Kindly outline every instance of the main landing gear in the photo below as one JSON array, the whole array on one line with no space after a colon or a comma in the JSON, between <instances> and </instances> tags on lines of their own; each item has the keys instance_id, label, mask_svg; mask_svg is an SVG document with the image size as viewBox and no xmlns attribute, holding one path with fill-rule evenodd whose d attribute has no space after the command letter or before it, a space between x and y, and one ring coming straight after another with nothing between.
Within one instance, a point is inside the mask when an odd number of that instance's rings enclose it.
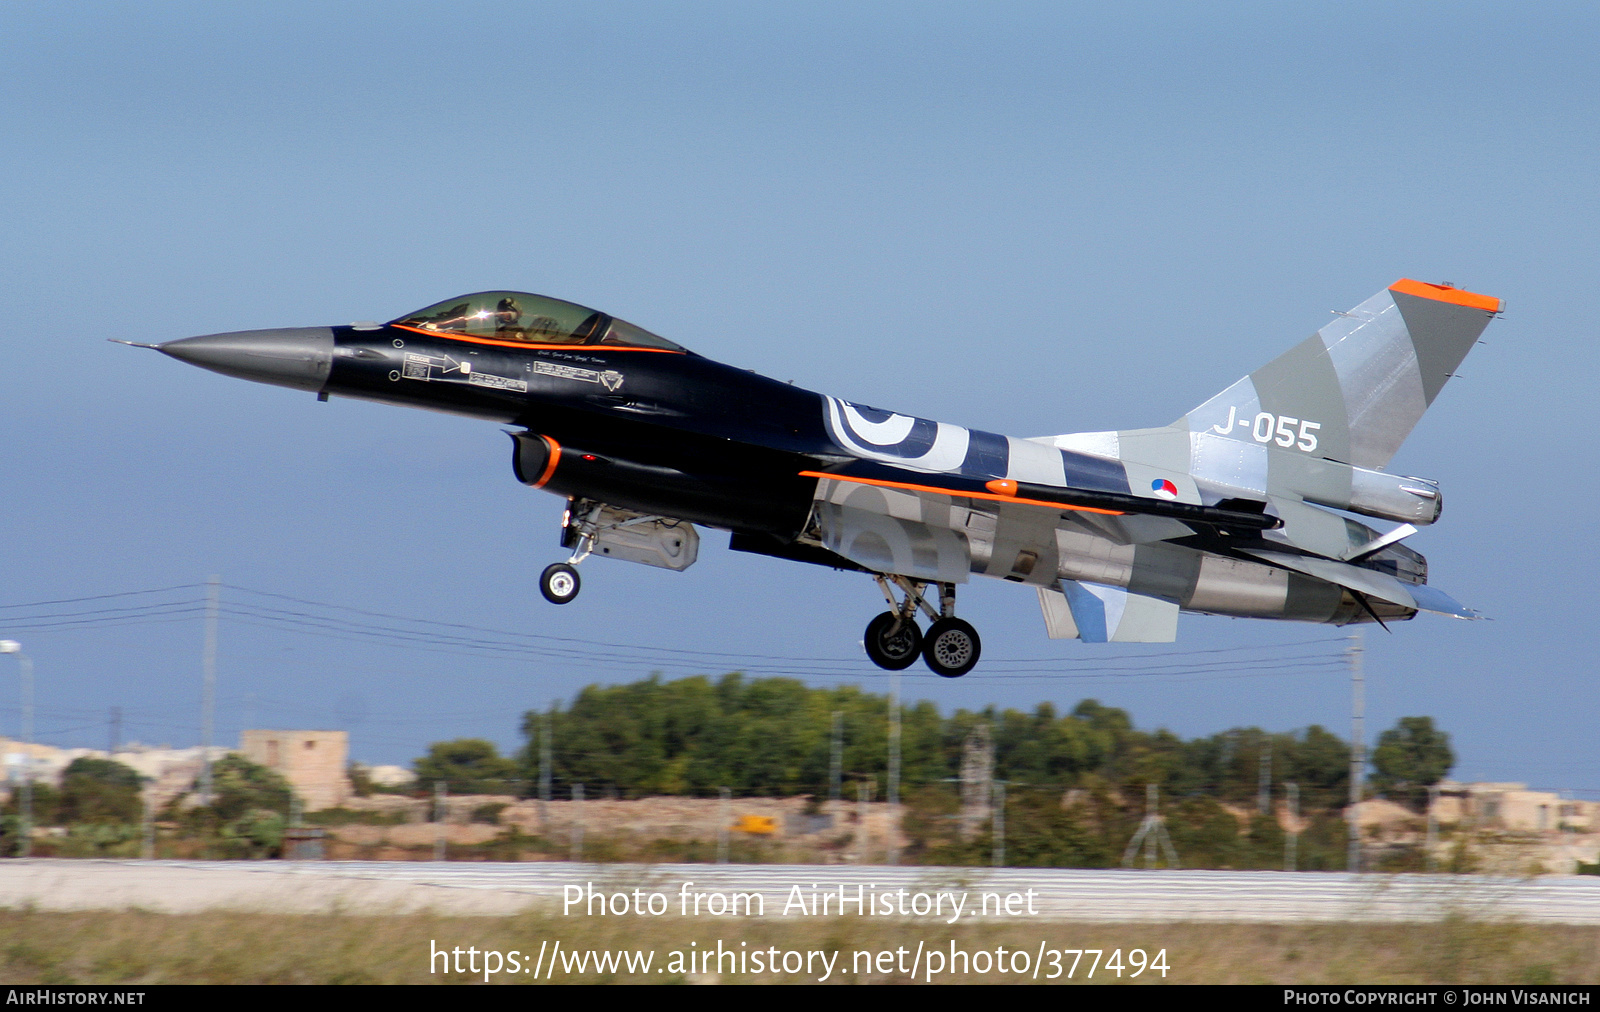
<instances>
[{"instance_id":1,"label":"main landing gear","mask_svg":"<svg viewBox=\"0 0 1600 1012\"><path fill-rule=\"evenodd\" d=\"M875 579L892 609L877 616L868 625L864 639L866 653L877 666L889 670L901 670L911 665L920 654L929 668L942 677L953 678L963 676L976 665L981 653L981 642L975 628L954 616L955 589L953 584L938 583L940 605L936 612L923 594L929 585L900 576L874 575ZM925 633L918 628L915 615L919 607L933 620ZM904 598L897 602L891 584L903 592Z\"/></svg>"}]
</instances>

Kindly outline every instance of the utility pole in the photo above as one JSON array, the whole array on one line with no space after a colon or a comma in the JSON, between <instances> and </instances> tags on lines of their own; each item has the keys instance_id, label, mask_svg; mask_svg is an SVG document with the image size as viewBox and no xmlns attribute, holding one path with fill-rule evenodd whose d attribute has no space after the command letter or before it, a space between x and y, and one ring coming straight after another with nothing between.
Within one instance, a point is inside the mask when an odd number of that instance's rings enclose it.
<instances>
[{"instance_id":1,"label":"utility pole","mask_svg":"<svg viewBox=\"0 0 1600 1012\"><path fill-rule=\"evenodd\" d=\"M23 697L23 727L25 758L24 775L22 784L21 829L21 856L30 857L33 826L34 778L35 760L32 750L34 738L34 707L35 691L33 662L30 656L19 654Z\"/></svg>"},{"instance_id":2,"label":"utility pole","mask_svg":"<svg viewBox=\"0 0 1600 1012\"><path fill-rule=\"evenodd\" d=\"M122 712L120 707L112 706L109 712L109 733L108 756L113 755L117 752L120 746Z\"/></svg>"},{"instance_id":3,"label":"utility pole","mask_svg":"<svg viewBox=\"0 0 1600 1012\"><path fill-rule=\"evenodd\" d=\"M964 843L973 841L978 835L982 822L992 816L994 751L989 725L985 722L974 726L964 741L960 778L961 809L959 829L960 837Z\"/></svg>"},{"instance_id":4,"label":"utility pole","mask_svg":"<svg viewBox=\"0 0 1600 1012\"><path fill-rule=\"evenodd\" d=\"M1271 806L1270 791L1272 756L1270 738L1263 735L1259 759L1258 811L1262 815L1269 815Z\"/></svg>"},{"instance_id":5,"label":"utility pole","mask_svg":"<svg viewBox=\"0 0 1600 1012\"><path fill-rule=\"evenodd\" d=\"M830 765L830 802L838 803L842 801L843 722L843 712L836 710L832 714Z\"/></svg>"},{"instance_id":6,"label":"utility pole","mask_svg":"<svg viewBox=\"0 0 1600 1012\"><path fill-rule=\"evenodd\" d=\"M148 787L141 792L142 810L141 843L140 857L148 861L155 857L155 834L153 804L153 795Z\"/></svg>"},{"instance_id":7,"label":"utility pole","mask_svg":"<svg viewBox=\"0 0 1600 1012\"><path fill-rule=\"evenodd\" d=\"M1352 633L1347 653L1352 687L1352 732L1349 779L1348 840L1347 869L1352 873L1359 873L1361 869L1359 806L1362 799L1362 783L1365 764L1364 747L1364 677L1362 665L1362 643L1360 633Z\"/></svg>"},{"instance_id":8,"label":"utility pole","mask_svg":"<svg viewBox=\"0 0 1600 1012\"><path fill-rule=\"evenodd\" d=\"M217 630L219 595L219 576L213 575L208 580L205 619L205 641L203 659L202 740L201 796L203 804L209 806L213 801L213 780L211 751L214 723L217 647Z\"/></svg>"},{"instance_id":9,"label":"utility pole","mask_svg":"<svg viewBox=\"0 0 1600 1012\"><path fill-rule=\"evenodd\" d=\"M1290 823L1285 839L1285 872L1293 872L1297 870L1297 852L1300 823L1299 818L1299 792L1297 783L1287 782L1285 786L1288 799Z\"/></svg>"},{"instance_id":10,"label":"utility pole","mask_svg":"<svg viewBox=\"0 0 1600 1012\"><path fill-rule=\"evenodd\" d=\"M858 855L857 864L866 864L868 856L867 837L868 789L866 781L858 781L857 844Z\"/></svg>"},{"instance_id":11,"label":"utility pole","mask_svg":"<svg viewBox=\"0 0 1600 1012\"><path fill-rule=\"evenodd\" d=\"M887 779L889 830L888 835L887 864L897 865L899 856L896 841L895 826L898 820L899 792L901 769L901 718L900 695L900 671L890 671L889 730L889 745Z\"/></svg>"},{"instance_id":12,"label":"utility pole","mask_svg":"<svg viewBox=\"0 0 1600 1012\"><path fill-rule=\"evenodd\" d=\"M731 793L728 787L719 787L719 824L717 838L717 849L716 864L725 865L729 863L729 830L731 814L729 804Z\"/></svg>"},{"instance_id":13,"label":"utility pole","mask_svg":"<svg viewBox=\"0 0 1600 1012\"><path fill-rule=\"evenodd\" d=\"M1427 825L1425 847L1426 869L1430 872L1437 871L1436 847L1437 843L1437 804L1439 791L1438 784L1428 785L1427 818Z\"/></svg>"},{"instance_id":14,"label":"utility pole","mask_svg":"<svg viewBox=\"0 0 1600 1012\"><path fill-rule=\"evenodd\" d=\"M581 862L582 858L584 830L583 815L584 785L576 782L572 787L572 797L574 812L572 823L571 838L570 860L574 862Z\"/></svg>"},{"instance_id":15,"label":"utility pole","mask_svg":"<svg viewBox=\"0 0 1600 1012\"><path fill-rule=\"evenodd\" d=\"M434 804L434 819L436 828L433 855L434 861L443 862L446 858L446 824L448 808L447 803L448 792L445 781L441 779L435 781Z\"/></svg>"},{"instance_id":16,"label":"utility pole","mask_svg":"<svg viewBox=\"0 0 1600 1012\"><path fill-rule=\"evenodd\" d=\"M1142 843L1144 847L1146 868L1155 868L1158 846L1164 851L1170 870L1179 867L1177 854L1164 827L1164 820L1159 813L1158 788L1155 784L1147 784L1147 807L1146 814L1139 828L1125 849L1122 861L1123 866L1130 869Z\"/></svg>"},{"instance_id":17,"label":"utility pole","mask_svg":"<svg viewBox=\"0 0 1600 1012\"><path fill-rule=\"evenodd\" d=\"M0 640L0 653L16 654L19 662L20 688L23 722L22 732L23 736L22 771L18 856L26 857L30 856L33 822L33 782L35 762L32 750L34 722L34 671L32 659L21 650L21 644L13 640Z\"/></svg>"},{"instance_id":18,"label":"utility pole","mask_svg":"<svg viewBox=\"0 0 1600 1012\"><path fill-rule=\"evenodd\" d=\"M6 773L11 798L20 800L22 791L21 786L21 778L26 774L26 768L20 764L27 759L27 753L17 752L6 755ZM19 837L17 841L15 856L21 857L26 856L26 848L28 844L28 833L19 832ZM19 830L22 828L19 822Z\"/></svg>"},{"instance_id":19,"label":"utility pole","mask_svg":"<svg viewBox=\"0 0 1600 1012\"><path fill-rule=\"evenodd\" d=\"M992 781L993 785L993 848L992 859L994 867L1005 867L1005 828L1006 782L997 778Z\"/></svg>"},{"instance_id":20,"label":"utility pole","mask_svg":"<svg viewBox=\"0 0 1600 1012\"><path fill-rule=\"evenodd\" d=\"M548 837L551 828L548 807L551 796L552 758L552 735L553 717L551 713L540 714L539 733L539 774L538 791L541 832Z\"/></svg>"},{"instance_id":21,"label":"utility pole","mask_svg":"<svg viewBox=\"0 0 1600 1012\"><path fill-rule=\"evenodd\" d=\"M1228 732L1224 734L1218 762L1219 776L1217 787L1219 796L1226 796L1228 782L1231 778L1230 764L1232 760L1236 736L1235 732Z\"/></svg>"}]
</instances>

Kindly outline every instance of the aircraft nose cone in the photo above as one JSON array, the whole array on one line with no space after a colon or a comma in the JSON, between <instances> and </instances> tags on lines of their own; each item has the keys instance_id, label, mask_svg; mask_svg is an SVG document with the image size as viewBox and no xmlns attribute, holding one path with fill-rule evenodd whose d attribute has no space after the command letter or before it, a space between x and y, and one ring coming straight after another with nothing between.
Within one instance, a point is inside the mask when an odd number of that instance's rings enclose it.
<instances>
[{"instance_id":1,"label":"aircraft nose cone","mask_svg":"<svg viewBox=\"0 0 1600 1012\"><path fill-rule=\"evenodd\" d=\"M320 391L330 375L335 336L330 328L314 327L248 331L201 336L167 342L157 346L158 350L172 357L228 376L310 391Z\"/></svg>"}]
</instances>

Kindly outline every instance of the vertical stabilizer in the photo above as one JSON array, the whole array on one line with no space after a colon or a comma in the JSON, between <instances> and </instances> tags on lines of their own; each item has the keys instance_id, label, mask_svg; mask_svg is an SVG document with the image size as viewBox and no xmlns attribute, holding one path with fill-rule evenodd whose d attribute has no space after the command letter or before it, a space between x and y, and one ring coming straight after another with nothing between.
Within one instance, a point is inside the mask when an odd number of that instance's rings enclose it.
<instances>
[{"instance_id":1,"label":"vertical stabilizer","mask_svg":"<svg viewBox=\"0 0 1600 1012\"><path fill-rule=\"evenodd\" d=\"M1317 333L1190 412L1173 427L1292 450L1374 469L1384 468L1502 305L1500 299L1404 278L1347 313L1343 313Z\"/></svg>"}]
</instances>

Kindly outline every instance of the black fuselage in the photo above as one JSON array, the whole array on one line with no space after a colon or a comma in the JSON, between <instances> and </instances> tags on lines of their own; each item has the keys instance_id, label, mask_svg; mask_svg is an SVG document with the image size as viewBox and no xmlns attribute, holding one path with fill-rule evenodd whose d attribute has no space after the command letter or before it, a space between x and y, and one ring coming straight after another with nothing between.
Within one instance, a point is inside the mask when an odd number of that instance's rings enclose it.
<instances>
[{"instance_id":1,"label":"black fuselage","mask_svg":"<svg viewBox=\"0 0 1600 1012\"><path fill-rule=\"evenodd\" d=\"M549 491L743 533L792 538L806 522L816 483L798 473L842 457L825 432L821 395L687 352L593 345L566 347L517 347L387 326L376 329L334 328L334 356L324 393L444 411L515 425L555 442L555 458L548 474L518 474L525 482Z\"/></svg>"}]
</instances>

